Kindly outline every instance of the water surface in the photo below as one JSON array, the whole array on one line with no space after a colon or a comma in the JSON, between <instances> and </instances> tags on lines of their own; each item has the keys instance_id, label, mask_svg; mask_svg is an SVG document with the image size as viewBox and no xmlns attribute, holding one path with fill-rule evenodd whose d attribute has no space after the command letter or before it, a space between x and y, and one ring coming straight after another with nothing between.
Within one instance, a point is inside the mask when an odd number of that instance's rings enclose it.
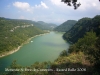
<instances>
[{"instance_id":1,"label":"water surface","mask_svg":"<svg viewBox=\"0 0 100 75\"><path fill-rule=\"evenodd\" d=\"M13 60L17 60L17 63L23 66L29 66L33 64L33 63L38 61L39 62L49 61L53 62L59 55L61 52L62 51L68 49L70 44L65 42L62 38L63 33L57 32L51 32L48 34L36 37L31 40L30 40L28 44L22 45L24 46L20 48L20 50L10 55L6 56L2 58L0 58L0 71L4 71L5 68L9 66L12 62Z\"/></svg>"}]
</instances>

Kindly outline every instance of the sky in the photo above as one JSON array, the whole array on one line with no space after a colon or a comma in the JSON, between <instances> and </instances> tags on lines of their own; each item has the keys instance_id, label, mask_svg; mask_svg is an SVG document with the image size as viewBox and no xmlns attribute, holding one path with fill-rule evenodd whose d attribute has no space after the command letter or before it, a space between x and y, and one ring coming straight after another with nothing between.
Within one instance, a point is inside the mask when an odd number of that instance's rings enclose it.
<instances>
[{"instance_id":1,"label":"sky","mask_svg":"<svg viewBox=\"0 0 100 75\"><path fill-rule=\"evenodd\" d=\"M36 21L43 21L49 23L54 23L59 25L60 24L68 20L78 20L84 17L88 17L92 18L97 15L100 15L100 4L99 0L78 0L78 4L80 1L81 5L77 10L76 9L75 11L73 6L70 7L65 4L66 3L61 2L61 0L0 0L0 17L2 17L14 19L24 19Z\"/></svg>"}]
</instances>

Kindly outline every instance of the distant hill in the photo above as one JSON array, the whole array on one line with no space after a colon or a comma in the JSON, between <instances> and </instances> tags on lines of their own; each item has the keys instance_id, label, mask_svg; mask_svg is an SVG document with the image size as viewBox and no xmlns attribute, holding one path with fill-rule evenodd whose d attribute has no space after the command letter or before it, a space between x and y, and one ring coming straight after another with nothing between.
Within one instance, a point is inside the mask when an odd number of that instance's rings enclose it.
<instances>
[{"instance_id":1,"label":"distant hill","mask_svg":"<svg viewBox=\"0 0 100 75\"><path fill-rule=\"evenodd\" d=\"M7 20L19 21L22 22L32 24L40 29L45 30L53 30L53 27L54 29L57 25L50 23L46 23L42 21L38 21L38 22L30 20L18 19L14 19L4 18Z\"/></svg>"},{"instance_id":2,"label":"distant hill","mask_svg":"<svg viewBox=\"0 0 100 75\"><path fill-rule=\"evenodd\" d=\"M58 31L63 32L70 30L72 26L73 27L76 23L78 21L73 20L69 20L65 22L55 28L54 27L54 31Z\"/></svg>"},{"instance_id":3,"label":"distant hill","mask_svg":"<svg viewBox=\"0 0 100 75\"><path fill-rule=\"evenodd\" d=\"M70 30L63 35L64 39L68 40L74 43L78 41L78 39L83 37L85 33L91 31L92 29L95 33L96 32L97 35L100 34L100 15L98 15L93 18L83 18L78 21Z\"/></svg>"},{"instance_id":4,"label":"distant hill","mask_svg":"<svg viewBox=\"0 0 100 75\"><path fill-rule=\"evenodd\" d=\"M57 28L57 25L52 23L46 23L42 21L40 21L36 22L44 26L44 30L46 28L49 30L51 30L55 28L56 26Z\"/></svg>"}]
</instances>

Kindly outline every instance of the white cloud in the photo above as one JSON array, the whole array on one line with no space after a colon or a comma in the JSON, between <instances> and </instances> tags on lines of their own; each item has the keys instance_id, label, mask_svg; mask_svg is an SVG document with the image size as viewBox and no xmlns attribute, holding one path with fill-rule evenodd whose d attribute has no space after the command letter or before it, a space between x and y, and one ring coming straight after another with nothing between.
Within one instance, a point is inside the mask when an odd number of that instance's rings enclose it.
<instances>
[{"instance_id":1,"label":"white cloud","mask_svg":"<svg viewBox=\"0 0 100 75\"><path fill-rule=\"evenodd\" d=\"M45 7L43 8L48 8L48 7L45 3L41 1L41 6Z\"/></svg>"},{"instance_id":2,"label":"white cloud","mask_svg":"<svg viewBox=\"0 0 100 75\"><path fill-rule=\"evenodd\" d=\"M35 8L41 8L42 7L47 9L48 8L49 8L45 3L41 1L41 4L37 5L35 5Z\"/></svg>"},{"instance_id":3,"label":"white cloud","mask_svg":"<svg viewBox=\"0 0 100 75\"><path fill-rule=\"evenodd\" d=\"M24 2L14 2L13 5L14 6L20 9L27 11L32 12L33 9L32 8L29 4L30 3Z\"/></svg>"},{"instance_id":4,"label":"white cloud","mask_svg":"<svg viewBox=\"0 0 100 75\"><path fill-rule=\"evenodd\" d=\"M81 5L79 8L80 10L84 10L88 11L90 9L96 9L100 7L100 2L97 0L91 0L93 1L89 0L83 1L84 0L80 0L78 1L82 4Z\"/></svg>"},{"instance_id":5,"label":"white cloud","mask_svg":"<svg viewBox=\"0 0 100 75\"><path fill-rule=\"evenodd\" d=\"M96 3L92 3L94 7L97 6Z\"/></svg>"},{"instance_id":6,"label":"white cloud","mask_svg":"<svg viewBox=\"0 0 100 75\"><path fill-rule=\"evenodd\" d=\"M61 5L61 0L51 0L51 2L55 5Z\"/></svg>"},{"instance_id":7,"label":"white cloud","mask_svg":"<svg viewBox=\"0 0 100 75\"><path fill-rule=\"evenodd\" d=\"M13 5L14 6L22 10L27 11L33 13L33 10L39 8L39 9L42 8L48 9L49 8L45 3L41 1L42 2L38 5L32 6L31 7L29 3L25 2L14 2Z\"/></svg>"},{"instance_id":8,"label":"white cloud","mask_svg":"<svg viewBox=\"0 0 100 75\"><path fill-rule=\"evenodd\" d=\"M60 1L62 0L50 0L51 6L52 4L53 9L56 9L58 11L59 10L60 11L73 10L72 7L68 6L66 6L68 5L63 2Z\"/></svg>"}]
</instances>

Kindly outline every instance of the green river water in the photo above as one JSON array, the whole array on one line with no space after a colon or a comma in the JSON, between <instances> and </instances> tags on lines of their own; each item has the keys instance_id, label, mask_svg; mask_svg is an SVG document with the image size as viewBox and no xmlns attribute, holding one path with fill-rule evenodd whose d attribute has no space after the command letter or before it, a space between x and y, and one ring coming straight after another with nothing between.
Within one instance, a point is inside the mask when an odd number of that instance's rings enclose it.
<instances>
[{"instance_id":1,"label":"green river water","mask_svg":"<svg viewBox=\"0 0 100 75\"><path fill-rule=\"evenodd\" d=\"M50 33L40 36L38 36L30 40L29 43L26 44L21 47L20 50L10 55L0 58L0 72L3 71L5 71L5 67L6 68L13 62L11 61L17 60L17 63L23 66L29 66L33 64L33 63L38 61L39 62L49 61L53 62L59 55L62 51L68 49L70 45L70 44L65 42L62 37L63 33L57 32L50 32ZM32 41L34 42L31 42Z\"/></svg>"}]
</instances>

